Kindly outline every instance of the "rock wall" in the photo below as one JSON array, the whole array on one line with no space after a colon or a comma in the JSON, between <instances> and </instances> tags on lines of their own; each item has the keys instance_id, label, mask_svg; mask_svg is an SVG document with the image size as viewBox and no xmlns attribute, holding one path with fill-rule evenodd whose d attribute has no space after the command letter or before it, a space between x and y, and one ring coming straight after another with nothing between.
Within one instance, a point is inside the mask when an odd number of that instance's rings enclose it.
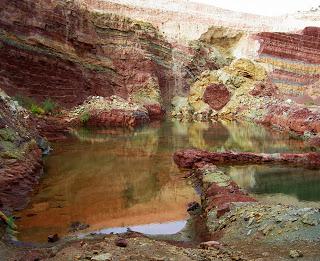
<instances>
[{"instance_id":1,"label":"rock wall","mask_svg":"<svg viewBox=\"0 0 320 261\"><path fill-rule=\"evenodd\" d=\"M299 103L314 104L320 104L319 93L320 69L319 62L320 64L320 28L316 27L307 27L299 33L280 33L265 32L255 35L255 37L260 43L259 57L258 60L269 64L273 66L273 71L270 76L274 84L278 86L280 91L284 93L289 98L291 98Z\"/></svg>"},{"instance_id":2,"label":"rock wall","mask_svg":"<svg viewBox=\"0 0 320 261\"><path fill-rule=\"evenodd\" d=\"M0 0L0 78L3 89L13 96L19 94L33 97L40 101L45 99L49 96L62 105L70 107L80 103L90 95L108 96L115 95L125 98L131 97L138 100L142 99L144 103L151 104L160 102L160 96L165 97L172 80L170 73L171 67L171 47L151 24L131 19L107 12L89 11L84 4L74 1L59 1L41 0L34 1L26 0L18 1Z\"/></svg>"},{"instance_id":3,"label":"rock wall","mask_svg":"<svg viewBox=\"0 0 320 261\"><path fill-rule=\"evenodd\" d=\"M207 230L211 237L220 242L210 241L203 244L216 244L216 246L222 243L227 244L241 240L241 244L257 241L261 244L262 242L276 245L280 243L285 245L287 249L289 243L305 241L306 242L317 242L319 233L320 225L318 221L320 214L319 209L315 208L300 208L297 206L274 203L260 202L237 184L223 168L219 168L211 163L215 163L223 165L230 163L235 164L240 163L251 164L272 162L274 159L280 163L292 163L295 161L300 164L304 161L301 157L308 157L312 154L295 154L284 154L278 155L238 153L219 153L193 150L177 151L173 157L178 167L194 168L188 175L195 180L196 184L201 184L201 205L203 209L203 216L205 216ZM259 163L258 158L268 161ZM305 162L309 162L307 158Z\"/></svg>"},{"instance_id":4,"label":"rock wall","mask_svg":"<svg viewBox=\"0 0 320 261\"><path fill-rule=\"evenodd\" d=\"M140 0L80 0L86 2L90 7L101 10L106 10L136 19L150 22L168 37L171 41L185 44L189 41L196 40L212 26L221 26L231 28L236 28L251 33L256 32L273 31L290 32L300 30L307 26L313 25L320 26L320 21L313 18L294 17L294 15L274 17L257 15L232 11L205 4L184 0L160 0L156 1Z\"/></svg>"},{"instance_id":5,"label":"rock wall","mask_svg":"<svg viewBox=\"0 0 320 261\"><path fill-rule=\"evenodd\" d=\"M14 102L0 89L0 210L11 210L23 207L27 200L26 196L31 192L33 187L38 181L39 176L42 172L42 153L39 145L44 149L46 149L46 145L35 129L33 128L29 117L30 115L22 108Z\"/></svg>"}]
</instances>

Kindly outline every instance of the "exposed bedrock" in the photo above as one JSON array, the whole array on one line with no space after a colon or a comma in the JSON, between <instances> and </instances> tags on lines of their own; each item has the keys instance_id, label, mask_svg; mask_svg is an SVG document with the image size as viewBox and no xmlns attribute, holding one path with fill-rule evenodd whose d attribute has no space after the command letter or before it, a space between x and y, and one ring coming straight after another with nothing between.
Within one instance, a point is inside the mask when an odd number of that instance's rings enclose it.
<instances>
[{"instance_id":1,"label":"exposed bedrock","mask_svg":"<svg viewBox=\"0 0 320 261\"><path fill-rule=\"evenodd\" d=\"M222 84L211 84L205 89L203 97L204 102L208 104L211 108L215 110L219 110L223 108L229 101L230 99L230 95L231 95L227 87Z\"/></svg>"},{"instance_id":2,"label":"exposed bedrock","mask_svg":"<svg viewBox=\"0 0 320 261\"><path fill-rule=\"evenodd\" d=\"M244 33L238 30L221 26L212 26L196 40L191 41L187 44L172 43L173 51L172 59L173 67L172 69L175 80L175 85L172 91L172 97L187 97L190 91L191 86L197 81L199 76L204 72L208 70L217 70L230 64L234 58L234 52L239 44L240 40L244 37Z\"/></svg>"},{"instance_id":3,"label":"exposed bedrock","mask_svg":"<svg viewBox=\"0 0 320 261\"><path fill-rule=\"evenodd\" d=\"M204 120L218 118L232 120L239 119L252 121L278 127L283 130L295 132L300 135L304 135L304 137L313 139L312 144L316 144L316 138L320 131L320 113L319 106L311 106L308 104L302 104L287 97L279 86L273 82L269 66L266 64L242 58L233 61L229 66L225 66L217 70L204 71L191 86L188 98L176 97L172 103L174 107L172 115L176 117L183 117Z\"/></svg>"},{"instance_id":4,"label":"exposed bedrock","mask_svg":"<svg viewBox=\"0 0 320 261\"><path fill-rule=\"evenodd\" d=\"M115 95L148 105L153 115L158 112L154 105L159 106L162 98L166 98L173 79L171 72L171 46L151 24L134 20L111 13L95 11L89 11L86 6L74 1L31 1L27 0L17 1L1 0L0 5L0 53L1 57L0 66L0 77L4 89L12 96L21 95L30 96L42 101L49 97L62 105L69 107L82 103L88 96L93 95L107 97Z\"/></svg>"},{"instance_id":5,"label":"exposed bedrock","mask_svg":"<svg viewBox=\"0 0 320 261\"><path fill-rule=\"evenodd\" d=\"M201 201L205 217L207 229L211 237L220 242L228 244L241 240L242 244L258 240L258 242L269 243L284 244L303 241L308 244L312 242L318 242L318 238L320 231L320 225L319 221L320 213L318 208L300 208L296 206L289 206L285 205L259 202L245 190L239 187L228 174L214 165L205 162L201 164L197 164L190 174L195 180L201 184Z\"/></svg>"},{"instance_id":6,"label":"exposed bedrock","mask_svg":"<svg viewBox=\"0 0 320 261\"><path fill-rule=\"evenodd\" d=\"M248 195L246 191L241 189L232 179L220 170L214 165L210 164L207 164L195 169L195 173L196 177L200 179L202 184L202 197L203 201L201 206L208 212L214 208L217 212L217 218L219 218L226 213L230 211L230 204L234 202L257 202L254 198Z\"/></svg>"},{"instance_id":7,"label":"exposed bedrock","mask_svg":"<svg viewBox=\"0 0 320 261\"><path fill-rule=\"evenodd\" d=\"M27 200L27 195L31 192L33 187L38 181L39 177L42 172L42 150L46 151L48 148L46 143L38 134L30 120L30 114L14 102L1 90L0 97L0 210L11 210L23 207Z\"/></svg>"},{"instance_id":8,"label":"exposed bedrock","mask_svg":"<svg viewBox=\"0 0 320 261\"><path fill-rule=\"evenodd\" d=\"M215 70L229 64L233 58L233 50L243 36L242 32L229 28L218 26L212 27L198 39L184 45L176 42L170 42L150 23L136 20L104 10L93 9L82 1L32 1L28 0L16 1L1 0L0 5L0 79L4 90L11 96L26 96L34 98L39 102L49 97L61 105L68 108L81 104L90 96L109 97L113 95L144 105L148 111L150 119L160 119L164 114L164 108L168 107L174 95L186 95L199 74L206 70Z\"/></svg>"},{"instance_id":9,"label":"exposed bedrock","mask_svg":"<svg viewBox=\"0 0 320 261\"><path fill-rule=\"evenodd\" d=\"M83 125L95 127L95 126L102 127L135 127L140 126L153 120L159 119L163 114L161 106L153 108L151 110L158 110L150 113L151 109L148 110L145 106L131 101L129 102L121 97L115 96L107 97L107 98L99 96L92 96L87 98L85 102L81 105L76 107L68 113L70 114L66 116L65 122L70 126L76 126Z\"/></svg>"},{"instance_id":10,"label":"exposed bedrock","mask_svg":"<svg viewBox=\"0 0 320 261\"><path fill-rule=\"evenodd\" d=\"M297 105L284 102L280 102L277 104L273 104L267 107L267 114L261 122L264 123L280 127L282 129L290 131L294 131L300 134L311 135L320 133L320 112L319 108L306 108L302 106Z\"/></svg>"},{"instance_id":11,"label":"exposed bedrock","mask_svg":"<svg viewBox=\"0 0 320 261\"><path fill-rule=\"evenodd\" d=\"M254 36L260 43L259 56L258 61L267 63L273 66L273 70L270 76L274 84L278 86L280 91L284 93L287 96L302 104L320 104L319 96L320 66L320 46L319 42L320 36L320 28L316 27L307 27L299 33L263 32Z\"/></svg>"},{"instance_id":12,"label":"exposed bedrock","mask_svg":"<svg viewBox=\"0 0 320 261\"><path fill-rule=\"evenodd\" d=\"M187 168L189 169L196 168L208 163L219 165L238 164L288 164L296 166L304 166L314 168L320 168L320 153L282 153L268 154L262 153L240 152L210 152L202 150L192 149L187 149L178 151L174 154L173 158L176 164L181 168Z\"/></svg>"},{"instance_id":13,"label":"exposed bedrock","mask_svg":"<svg viewBox=\"0 0 320 261\"><path fill-rule=\"evenodd\" d=\"M190 109L184 111L197 117L204 118L210 118L210 116L224 115L228 114L240 116L238 107L248 104L249 102L256 103L259 98L272 95L272 96L276 96L277 92L277 88L270 83L267 72L263 65L247 59L238 59L231 62L232 63L217 70L208 70L203 72L191 86L187 102ZM183 105L180 103L174 105L177 112L175 116L179 116L179 106ZM182 111L181 112L182 116L186 116Z\"/></svg>"}]
</instances>

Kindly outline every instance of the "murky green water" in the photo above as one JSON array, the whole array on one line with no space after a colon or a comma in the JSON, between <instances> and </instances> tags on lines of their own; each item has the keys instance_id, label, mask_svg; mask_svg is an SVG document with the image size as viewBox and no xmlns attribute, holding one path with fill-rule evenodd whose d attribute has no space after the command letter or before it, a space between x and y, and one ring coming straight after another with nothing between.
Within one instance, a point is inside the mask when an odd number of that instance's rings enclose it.
<instances>
[{"instance_id":1,"label":"murky green water","mask_svg":"<svg viewBox=\"0 0 320 261\"><path fill-rule=\"evenodd\" d=\"M46 160L46 173L37 192L33 197L27 209L16 214L20 217L18 223L20 232L18 238L25 241L46 241L48 234L57 233L62 236L68 234L70 223L77 221L91 226L85 231L122 231L124 227L140 228L143 232L162 231L169 234L176 232L183 227L187 218L186 207L187 203L199 199L194 190L181 176L185 175L179 171L172 160L172 155L177 149L193 147L215 151L231 150L238 151L271 152L291 152L308 151L303 142L288 135L279 133L254 124L235 123L184 123L167 121L160 124L153 124L136 130L106 129L93 130L83 129L75 131L70 139L53 144L54 151ZM289 203L317 204L320 200L320 190L316 184L320 184L320 171L262 166L227 167L227 170L237 183L263 199Z\"/></svg>"}]
</instances>

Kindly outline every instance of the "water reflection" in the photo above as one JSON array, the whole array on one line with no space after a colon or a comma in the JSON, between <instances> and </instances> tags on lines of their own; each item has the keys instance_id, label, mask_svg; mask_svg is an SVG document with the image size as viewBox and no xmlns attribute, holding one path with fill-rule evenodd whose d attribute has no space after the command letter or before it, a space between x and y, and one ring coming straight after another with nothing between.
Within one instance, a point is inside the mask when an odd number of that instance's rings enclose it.
<instances>
[{"instance_id":1,"label":"water reflection","mask_svg":"<svg viewBox=\"0 0 320 261\"><path fill-rule=\"evenodd\" d=\"M276 133L254 124L232 122L214 123L166 121L161 124L150 125L137 130L117 129L82 129L73 131L72 136L68 141L54 143L54 152L46 160L45 175L38 190L27 209L15 214L21 217L18 223L20 230L19 239L27 241L45 241L49 234L56 233L62 236L68 233L69 226L72 222L79 221L90 225L90 231L119 227L142 225L163 223L178 222L187 218L186 207L187 203L198 199L194 189L181 178L182 174L175 165L172 159L172 154L179 149L192 147L216 151L230 150L241 151L271 152L308 150L301 140L293 139L286 134ZM284 186L287 181L278 183L276 175L259 174L256 168L250 167L246 170L238 169L231 170L231 174L240 184L254 192L269 193L291 193L292 185ZM163 231L172 232L169 226ZM313 185L310 181L305 187ZM269 177L272 185L268 186ZM314 195L320 194L315 190Z\"/></svg>"},{"instance_id":2,"label":"water reflection","mask_svg":"<svg viewBox=\"0 0 320 261\"><path fill-rule=\"evenodd\" d=\"M180 221L175 221L163 223L140 225L125 227L119 227L107 228L95 231L93 233L100 234L123 233L127 232L129 230L146 234L151 235L160 235L167 234L165 235L175 234L182 230L186 225L188 221L182 220ZM85 236L85 234L83 234L79 237L81 237Z\"/></svg>"},{"instance_id":3,"label":"water reflection","mask_svg":"<svg viewBox=\"0 0 320 261\"><path fill-rule=\"evenodd\" d=\"M320 190L319 186L320 182L320 170L311 170L299 168L280 167L274 166L273 167L267 166L238 166L236 167L230 167L229 172L233 179L242 187L253 193L260 194L271 194L275 195L282 194L289 195L290 197L300 201L309 201L320 202ZM288 198L285 203L292 203Z\"/></svg>"}]
</instances>

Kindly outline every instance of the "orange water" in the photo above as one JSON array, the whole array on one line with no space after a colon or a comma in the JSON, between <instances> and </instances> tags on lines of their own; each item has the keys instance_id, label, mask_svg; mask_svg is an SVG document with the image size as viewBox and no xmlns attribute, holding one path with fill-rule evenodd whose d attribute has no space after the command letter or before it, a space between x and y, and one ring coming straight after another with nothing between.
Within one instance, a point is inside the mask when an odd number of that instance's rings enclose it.
<instances>
[{"instance_id":1,"label":"orange water","mask_svg":"<svg viewBox=\"0 0 320 261\"><path fill-rule=\"evenodd\" d=\"M134 130L112 129L99 129L94 130L82 129L74 131L69 139L52 144L54 150L51 155L46 158L45 174L38 189L27 208L17 213L20 218L17 222L19 229L18 239L25 241L39 242L46 241L49 234L57 233L61 236L67 235L71 223L77 221L91 226L85 231L110 230L110 228L129 227L142 227L144 232L148 233L154 230L165 233L174 233L182 227L188 217L186 206L190 201L199 200L197 195L191 184L181 177L185 174L177 169L172 159L172 155L177 149L193 147L217 151L229 150L244 151L269 152L297 151L308 150L302 141L254 124L226 123L184 123L167 121L160 124L155 124ZM261 193L268 192L260 188L269 178L265 178L261 185L257 171L240 167L228 170L233 178L243 186L254 192L259 192L259 185ZM277 190L269 191L269 193L281 193L281 187ZM286 188L283 193L290 193L290 189ZM319 191L315 193L316 197L320 195Z\"/></svg>"}]
</instances>

